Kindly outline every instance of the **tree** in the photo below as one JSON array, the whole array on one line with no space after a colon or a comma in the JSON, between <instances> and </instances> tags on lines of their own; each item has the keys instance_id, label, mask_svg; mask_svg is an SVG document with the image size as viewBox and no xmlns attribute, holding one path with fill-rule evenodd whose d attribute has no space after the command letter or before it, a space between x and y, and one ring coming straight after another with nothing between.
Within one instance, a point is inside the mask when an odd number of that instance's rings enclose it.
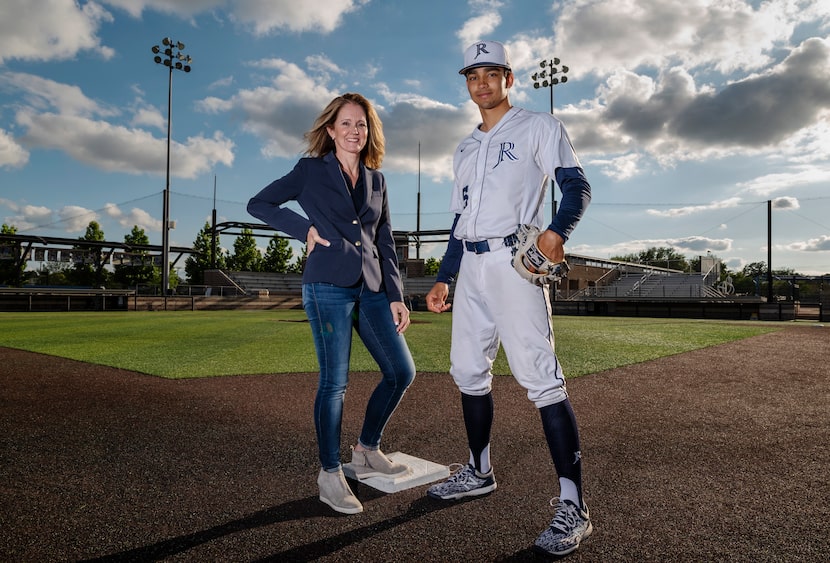
<instances>
[{"instance_id":1,"label":"tree","mask_svg":"<svg viewBox=\"0 0 830 563\"><path fill-rule=\"evenodd\" d=\"M130 234L125 235L124 242L129 245L134 245L138 246L142 245L146 246L149 245L149 239L145 233L144 229L140 228L136 224L132 229Z\"/></svg>"},{"instance_id":2,"label":"tree","mask_svg":"<svg viewBox=\"0 0 830 563\"><path fill-rule=\"evenodd\" d=\"M751 277L762 277L766 276L767 266L765 262L761 261L762 262L755 262L747 264L742 268L741 272L744 276Z\"/></svg>"},{"instance_id":3,"label":"tree","mask_svg":"<svg viewBox=\"0 0 830 563\"><path fill-rule=\"evenodd\" d=\"M223 269L227 267L225 255L217 248L216 262L215 268L211 261L212 243L212 229L209 223L206 221L204 226L199 232L193 244L193 249L196 253L189 256L185 262L185 271L188 283L195 285L204 285L204 271L212 269Z\"/></svg>"},{"instance_id":4,"label":"tree","mask_svg":"<svg viewBox=\"0 0 830 563\"><path fill-rule=\"evenodd\" d=\"M262 261L262 271L281 273L285 273L289 271L290 263L293 256L293 251L287 239L276 234L270 239L268 247Z\"/></svg>"},{"instance_id":5,"label":"tree","mask_svg":"<svg viewBox=\"0 0 830 563\"><path fill-rule=\"evenodd\" d=\"M287 272L295 274L302 274L307 256L307 246L303 244L301 254L297 257L294 263L289 266Z\"/></svg>"},{"instance_id":6,"label":"tree","mask_svg":"<svg viewBox=\"0 0 830 563\"><path fill-rule=\"evenodd\" d=\"M43 264L38 272L38 283L49 286L64 286L71 285L68 275L72 271L72 266L68 264L60 262L47 262Z\"/></svg>"},{"instance_id":7,"label":"tree","mask_svg":"<svg viewBox=\"0 0 830 563\"><path fill-rule=\"evenodd\" d=\"M684 271L689 271L689 264L686 257L669 247L652 247L637 253L611 258L614 260L642 264L655 267L660 267Z\"/></svg>"},{"instance_id":8,"label":"tree","mask_svg":"<svg viewBox=\"0 0 830 563\"><path fill-rule=\"evenodd\" d=\"M26 261L21 259L21 246L19 242L4 242L0 244L0 285L5 285L20 286L26 266ZM3 223L0 234L7 235L13 235L17 234L17 227Z\"/></svg>"},{"instance_id":9,"label":"tree","mask_svg":"<svg viewBox=\"0 0 830 563\"><path fill-rule=\"evenodd\" d=\"M91 286L105 286L108 276L104 266L103 248L96 245L85 245L81 243L74 246L73 258L74 266L69 275L70 280L74 285ZM98 222L92 220L88 225L84 236L79 238L78 241L101 242L105 241L105 236Z\"/></svg>"},{"instance_id":10,"label":"tree","mask_svg":"<svg viewBox=\"0 0 830 563\"><path fill-rule=\"evenodd\" d=\"M238 271L250 271L252 272L261 271L262 259L262 254L256 246L256 242L251 230L245 227L242 232L235 240L233 246L233 253L230 257L228 267L233 270Z\"/></svg>"},{"instance_id":11,"label":"tree","mask_svg":"<svg viewBox=\"0 0 830 563\"><path fill-rule=\"evenodd\" d=\"M751 295L760 295L761 291L761 284L766 278L767 267L765 262L755 262L744 265L741 271L734 273L732 281L736 294Z\"/></svg>"},{"instance_id":12,"label":"tree","mask_svg":"<svg viewBox=\"0 0 830 563\"><path fill-rule=\"evenodd\" d=\"M424 269L424 276L433 276L437 275L442 261L430 256L425 262Z\"/></svg>"},{"instance_id":13,"label":"tree","mask_svg":"<svg viewBox=\"0 0 830 563\"><path fill-rule=\"evenodd\" d=\"M125 287L135 287L141 284L149 284L154 282L155 278L159 275L158 268L154 265L152 259L145 250L133 250L124 255L128 262L115 265L113 276L114 281ZM124 236L124 244L132 246L149 246L149 239L142 228L135 225L130 233Z\"/></svg>"}]
</instances>

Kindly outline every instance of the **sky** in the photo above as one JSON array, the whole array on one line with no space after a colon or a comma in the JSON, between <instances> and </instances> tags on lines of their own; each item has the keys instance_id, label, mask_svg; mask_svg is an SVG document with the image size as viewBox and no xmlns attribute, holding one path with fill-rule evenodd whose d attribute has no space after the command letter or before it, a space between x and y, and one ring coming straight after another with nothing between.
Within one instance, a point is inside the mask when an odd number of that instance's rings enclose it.
<instances>
[{"instance_id":1,"label":"sky","mask_svg":"<svg viewBox=\"0 0 830 563\"><path fill-rule=\"evenodd\" d=\"M512 105L554 114L564 122L592 188L593 201L565 248L568 252L601 258L633 254L651 247L670 247L690 259L711 252L735 272L750 263L767 261L768 232L772 235L772 267L809 275L830 274L830 3L825 0L440 0L77 0L3 0L0 4L0 220L22 234L71 238L82 237L90 221L97 220L109 241L122 241L135 225L144 229L152 244L162 244L163 195L167 180L167 114L171 112L170 192L171 246L190 246L215 209L219 221L258 222L245 211L250 196L291 169L304 150L303 136L324 106L342 92L359 92L371 100L382 118L387 145L383 163L395 231L449 229L453 148L481 122L478 110L470 101L460 69L465 47L482 38L506 43L516 79L509 95ZM186 45L182 52L192 58L190 73L154 64L151 48L167 37ZM534 89L532 75L553 58L562 83ZM420 258L441 258L446 244L426 241L418 251ZM234 236L224 236L220 246L231 248ZM548 193L545 214L549 218L553 203ZM172 105L168 109L168 88L172 83Z\"/></svg>"}]
</instances>

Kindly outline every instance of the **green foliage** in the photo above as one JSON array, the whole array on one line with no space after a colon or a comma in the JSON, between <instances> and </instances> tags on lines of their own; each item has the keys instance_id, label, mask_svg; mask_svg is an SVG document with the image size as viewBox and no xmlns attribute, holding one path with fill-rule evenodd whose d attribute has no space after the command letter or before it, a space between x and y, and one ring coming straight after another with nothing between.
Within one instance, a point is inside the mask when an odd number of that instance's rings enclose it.
<instances>
[{"instance_id":1,"label":"green foliage","mask_svg":"<svg viewBox=\"0 0 830 563\"><path fill-rule=\"evenodd\" d=\"M431 257L426 259L424 267L424 276L433 276L437 275L440 268L441 260Z\"/></svg>"},{"instance_id":2,"label":"green foliage","mask_svg":"<svg viewBox=\"0 0 830 563\"><path fill-rule=\"evenodd\" d=\"M146 250L132 250L127 253L130 259L129 263L115 264L112 278L116 284L126 288L132 288L142 284L151 284L160 274L160 268L157 268ZM128 245L145 246L149 245L149 239L143 229L135 225L130 233L124 236L124 242Z\"/></svg>"},{"instance_id":3,"label":"green foliage","mask_svg":"<svg viewBox=\"0 0 830 563\"><path fill-rule=\"evenodd\" d=\"M290 265L287 270L287 273L302 274L303 272L305 261L307 257L307 246L303 244L301 254L296 258L295 262Z\"/></svg>"},{"instance_id":4,"label":"green foliage","mask_svg":"<svg viewBox=\"0 0 830 563\"><path fill-rule=\"evenodd\" d=\"M106 240L104 233L100 226L99 222L92 220L88 225L86 229L85 234L80 240L89 241L94 241L101 242Z\"/></svg>"},{"instance_id":5,"label":"green foliage","mask_svg":"<svg viewBox=\"0 0 830 563\"><path fill-rule=\"evenodd\" d=\"M193 249L197 253L188 256L185 262L185 272L188 283L195 285L200 285L204 284L204 271L212 269L224 269L227 267L225 254L221 250L219 238L217 235L216 247L215 266L213 263L213 238L211 225L206 221L204 226L199 232L193 243Z\"/></svg>"},{"instance_id":6,"label":"green foliage","mask_svg":"<svg viewBox=\"0 0 830 563\"><path fill-rule=\"evenodd\" d=\"M668 247L651 247L638 253L634 253L621 256L613 257L612 260L643 264L649 266L658 267L683 271L689 271L689 263L685 256L673 249Z\"/></svg>"},{"instance_id":7,"label":"green foliage","mask_svg":"<svg viewBox=\"0 0 830 563\"><path fill-rule=\"evenodd\" d=\"M134 225L130 233L124 236L124 243L131 245L149 245L149 239L144 230L138 226Z\"/></svg>"},{"instance_id":8,"label":"green foliage","mask_svg":"<svg viewBox=\"0 0 830 563\"><path fill-rule=\"evenodd\" d=\"M250 271L252 272L261 271L262 263L262 255L257 247L255 238L251 229L244 228L242 232L235 240L233 246L233 252L228 260L228 268L237 271Z\"/></svg>"},{"instance_id":9,"label":"green foliage","mask_svg":"<svg viewBox=\"0 0 830 563\"><path fill-rule=\"evenodd\" d=\"M289 271L291 260L293 256L293 251L288 240L276 234L269 240L269 245L264 256L261 264L262 270L268 272L285 273Z\"/></svg>"},{"instance_id":10,"label":"green foliage","mask_svg":"<svg viewBox=\"0 0 830 563\"><path fill-rule=\"evenodd\" d=\"M106 240L105 235L98 222L93 220L88 225L84 236L77 239L82 242L73 247L78 257L75 261L73 269L66 272L72 285L98 287L106 286L109 278L109 273L105 269L103 250L100 246L86 245L82 244L83 241L92 242L102 242Z\"/></svg>"},{"instance_id":11,"label":"green foliage","mask_svg":"<svg viewBox=\"0 0 830 563\"><path fill-rule=\"evenodd\" d=\"M25 260L17 263L22 251L20 243L0 243L0 285L20 286L26 266ZM0 234L9 235L13 235L17 234L17 227L3 223Z\"/></svg>"},{"instance_id":12,"label":"green foliage","mask_svg":"<svg viewBox=\"0 0 830 563\"><path fill-rule=\"evenodd\" d=\"M221 311L2 313L4 330L0 332L0 346L23 349L172 378L184 378L241 374L316 373L318 369L309 327L301 310L279 311ZM554 317L557 352L570 378L779 330L789 324L785 323L738 321L710 321L636 318ZM414 312L406 338L419 372L448 373L449 355L452 315ZM353 371L379 371L377 366L358 338L354 337L354 347L350 366ZM498 355L492 371L498 375L510 374L503 349Z\"/></svg>"},{"instance_id":13,"label":"green foliage","mask_svg":"<svg viewBox=\"0 0 830 563\"><path fill-rule=\"evenodd\" d=\"M761 261L762 262L754 262L747 264L742 268L741 273L744 276L749 278L766 276L767 266L765 262Z\"/></svg>"},{"instance_id":14,"label":"green foliage","mask_svg":"<svg viewBox=\"0 0 830 563\"><path fill-rule=\"evenodd\" d=\"M65 286L70 285L68 274L72 268L69 264L58 262L47 262L42 264L40 269L37 273L37 283L42 285L51 286Z\"/></svg>"},{"instance_id":15,"label":"green foliage","mask_svg":"<svg viewBox=\"0 0 830 563\"><path fill-rule=\"evenodd\" d=\"M762 261L746 264L741 271L733 275L733 285L737 294L761 295L766 296L768 292L768 268L766 263ZM800 275L791 268L772 269L773 281L773 295L789 298L796 298L795 293L798 293L792 282L785 279ZM815 294L816 298L820 292L819 288L814 288L810 282L803 282L804 288L808 290L807 294Z\"/></svg>"}]
</instances>

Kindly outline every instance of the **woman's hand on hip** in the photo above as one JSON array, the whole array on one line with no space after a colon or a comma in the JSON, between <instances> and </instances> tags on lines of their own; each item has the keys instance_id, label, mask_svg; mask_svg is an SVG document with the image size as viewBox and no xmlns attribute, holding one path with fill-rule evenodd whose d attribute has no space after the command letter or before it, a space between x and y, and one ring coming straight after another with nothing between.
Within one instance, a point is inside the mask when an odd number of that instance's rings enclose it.
<instances>
[{"instance_id":1,"label":"woman's hand on hip","mask_svg":"<svg viewBox=\"0 0 830 563\"><path fill-rule=\"evenodd\" d=\"M317 244L321 244L326 247L330 246L330 242L327 240L321 237L315 227L313 225L308 229L307 240L307 254L311 253L316 245Z\"/></svg>"}]
</instances>

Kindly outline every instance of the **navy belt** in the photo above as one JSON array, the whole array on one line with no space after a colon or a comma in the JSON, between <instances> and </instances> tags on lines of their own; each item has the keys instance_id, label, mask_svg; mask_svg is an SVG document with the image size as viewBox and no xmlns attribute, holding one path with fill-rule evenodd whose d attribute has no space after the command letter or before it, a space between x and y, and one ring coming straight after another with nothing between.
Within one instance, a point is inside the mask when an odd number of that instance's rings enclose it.
<instances>
[{"instance_id":1,"label":"navy belt","mask_svg":"<svg viewBox=\"0 0 830 563\"><path fill-rule=\"evenodd\" d=\"M476 254L482 254L491 251L490 242L491 240L495 243L500 242L506 247L510 247L515 246L518 242L517 236L514 233L502 239L493 239L478 241L464 241L464 244L467 251L473 252Z\"/></svg>"}]
</instances>

